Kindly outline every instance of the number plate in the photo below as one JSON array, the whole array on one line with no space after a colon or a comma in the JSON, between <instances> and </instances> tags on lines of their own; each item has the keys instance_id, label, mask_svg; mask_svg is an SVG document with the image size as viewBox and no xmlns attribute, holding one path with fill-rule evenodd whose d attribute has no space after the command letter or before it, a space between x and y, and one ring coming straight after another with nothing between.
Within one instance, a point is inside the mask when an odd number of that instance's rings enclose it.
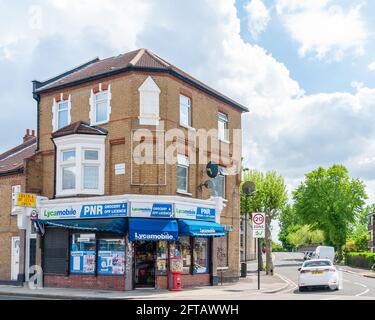
<instances>
[{"instance_id":1,"label":"number plate","mask_svg":"<svg viewBox=\"0 0 375 320\"><path fill-rule=\"evenodd\" d=\"M323 274L323 271L313 271L312 274L316 275L321 274Z\"/></svg>"}]
</instances>

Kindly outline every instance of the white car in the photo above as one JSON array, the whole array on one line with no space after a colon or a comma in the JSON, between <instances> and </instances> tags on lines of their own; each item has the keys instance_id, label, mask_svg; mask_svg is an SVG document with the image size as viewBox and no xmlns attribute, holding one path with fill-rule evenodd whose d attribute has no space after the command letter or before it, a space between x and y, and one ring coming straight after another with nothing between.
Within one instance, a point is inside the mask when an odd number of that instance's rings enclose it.
<instances>
[{"instance_id":1,"label":"white car","mask_svg":"<svg viewBox=\"0 0 375 320\"><path fill-rule=\"evenodd\" d=\"M339 272L329 259L318 259L314 260L305 261L302 266L299 270L299 276L298 281L299 291L302 291L306 289L315 287L318 288L328 288L332 290L339 290Z\"/></svg>"}]
</instances>

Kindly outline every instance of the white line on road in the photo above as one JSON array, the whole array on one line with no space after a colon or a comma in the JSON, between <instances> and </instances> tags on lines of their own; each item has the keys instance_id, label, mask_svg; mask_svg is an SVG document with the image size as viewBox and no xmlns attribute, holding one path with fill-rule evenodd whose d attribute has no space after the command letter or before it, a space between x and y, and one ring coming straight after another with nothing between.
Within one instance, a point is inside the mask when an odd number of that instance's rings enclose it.
<instances>
[{"instance_id":1,"label":"white line on road","mask_svg":"<svg viewBox=\"0 0 375 320\"><path fill-rule=\"evenodd\" d=\"M370 290L371 289L367 289L361 293L360 293L355 296L361 296L369 292Z\"/></svg>"}]
</instances>

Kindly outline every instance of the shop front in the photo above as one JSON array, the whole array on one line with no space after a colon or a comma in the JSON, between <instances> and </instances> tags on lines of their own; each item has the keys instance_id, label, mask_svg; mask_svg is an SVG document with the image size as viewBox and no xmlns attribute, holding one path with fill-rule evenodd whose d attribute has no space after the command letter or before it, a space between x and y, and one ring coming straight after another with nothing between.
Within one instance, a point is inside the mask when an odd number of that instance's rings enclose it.
<instances>
[{"instance_id":1,"label":"shop front","mask_svg":"<svg viewBox=\"0 0 375 320\"><path fill-rule=\"evenodd\" d=\"M172 288L170 273L174 270L176 260L181 262L181 271L182 286L210 285L213 268L213 238L225 235L224 227L215 221L215 208L212 208L212 203L207 203L205 207L184 204L184 212L178 202L142 202L130 199L120 202L102 199L101 204L94 203L91 198L88 203L76 202L65 207L53 200L41 207L36 222L42 241L42 264L44 275L44 286L49 287L90 288L110 290L129 290L141 288Z\"/></svg>"}]
</instances>

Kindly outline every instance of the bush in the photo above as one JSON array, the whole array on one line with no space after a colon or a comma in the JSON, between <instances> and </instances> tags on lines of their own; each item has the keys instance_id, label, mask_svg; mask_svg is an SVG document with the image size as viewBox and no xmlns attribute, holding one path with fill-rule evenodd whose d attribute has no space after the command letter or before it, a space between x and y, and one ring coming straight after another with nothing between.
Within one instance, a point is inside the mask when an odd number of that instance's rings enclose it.
<instances>
[{"instance_id":1,"label":"bush","mask_svg":"<svg viewBox=\"0 0 375 320\"><path fill-rule=\"evenodd\" d=\"M365 252L350 252L346 254L346 264L349 266L368 269L371 269L372 267L375 263L375 253Z\"/></svg>"},{"instance_id":2,"label":"bush","mask_svg":"<svg viewBox=\"0 0 375 320\"><path fill-rule=\"evenodd\" d=\"M272 252L283 252L284 250L283 246L280 244L273 242L272 245Z\"/></svg>"}]
</instances>

